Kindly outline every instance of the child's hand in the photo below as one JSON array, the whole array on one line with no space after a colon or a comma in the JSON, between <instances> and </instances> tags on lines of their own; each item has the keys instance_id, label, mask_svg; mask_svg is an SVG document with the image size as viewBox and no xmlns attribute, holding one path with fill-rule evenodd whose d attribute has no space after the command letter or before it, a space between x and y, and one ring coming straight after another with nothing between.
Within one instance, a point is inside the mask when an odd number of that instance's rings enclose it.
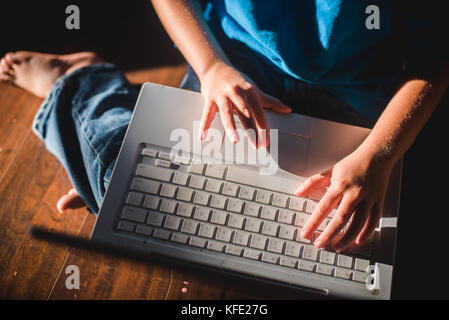
<instances>
[{"instance_id":1,"label":"child's hand","mask_svg":"<svg viewBox=\"0 0 449 320\"><path fill-rule=\"evenodd\" d=\"M387 187L392 168L390 162L383 160L374 161L362 151L357 150L323 173L315 175L307 179L297 192L298 196L307 196L313 189L329 187L327 191L317 206L301 232L301 237L309 238L320 224L334 208L338 206L336 213L320 236L314 242L315 246L320 248L329 244L338 252L343 251L355 242L357 246L366 241L373 233L381 217ZM352 215L353 217L350 225L342 237L336 235L345 226Z\"/></svg>"},{"instance_id":2,"label":"child's hand","mask_svg":"<svg viewBox=\"0 0 449 320\"><path fill-rule=\"evenodd\" d=\"M200 139L205 139L205 135L218 110L220 113L221 120L229 138L232 143L238 142L239 138L233 116L234 112L238 116L245 129L252 128L258 133L259 141L258 146L267 147L269 144L269 137L267 121L264 112L264 108L271 109L277 112L286 114L291 112L290 108L282 104L279 100L264 93L260 90L247 78L234 68L223 62L218 62L211 67L200 79L202 93L205 99L205 103L200 126Z\"/></svg>"}]
</instances>

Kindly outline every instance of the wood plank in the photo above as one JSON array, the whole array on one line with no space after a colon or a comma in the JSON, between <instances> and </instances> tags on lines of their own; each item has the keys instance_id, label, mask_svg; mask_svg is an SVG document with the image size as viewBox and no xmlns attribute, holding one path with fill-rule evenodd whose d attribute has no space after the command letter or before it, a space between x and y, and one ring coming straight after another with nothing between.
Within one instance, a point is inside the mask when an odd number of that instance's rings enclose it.
<instances>
[{"instance_id":1,"label":"wood plank","mask_svg":"<svg viewBox=\"0 0 449 320\"><path fill-rule=\"evenodd\" d=\"M29 230L32 225L43 225L48 228L74 234L78 232L86 214L86 210L80 210L72 214L60 215L54 205L61 194L69 189L71 185L63 169L57 161L45 148L43 143L28 130L23 147L19 150L14 162L7 172L0 187L0 241L2 245L0 249L0 297L26 299L30 298L45 299L49 294L67 254L67 249L53 244L35 239L30 235Z\"/></svg>"},{"instance_id":2,"label":"wood plank","mask_svg":"<svg viewBox=\"0 0 449 320\"><path fill-rule=\"evenodd\" d=\"M10 166L18 150L22 144L25 137L28 133L37 108L43 100L27 93L22 89L0 82L0 183L4 176L8 167Z\"/></svg>"}]
</instances>

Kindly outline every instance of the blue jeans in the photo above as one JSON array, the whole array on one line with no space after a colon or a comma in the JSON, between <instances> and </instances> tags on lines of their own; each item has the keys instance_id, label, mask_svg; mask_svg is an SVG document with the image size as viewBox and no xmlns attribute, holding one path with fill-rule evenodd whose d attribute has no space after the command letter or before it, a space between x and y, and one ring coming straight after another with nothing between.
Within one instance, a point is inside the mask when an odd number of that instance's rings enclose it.
<instances>
[{"instance_id":1,"label":"blue jeans","mask_svg":"<svg viewBox=\"0 0 449 320\"><path fill-rule=\"evenodd\" d=\"M33 132L45 142L47 149L56 156L67 172L74 187L92 212L97 214L105 192L139 92L126 80L121 71L111 64L96 64L79 69L58 79L47 98L42 104L35 117L33 124ZM241 71L249 76L263 91L276 97L300 113L370 127L374 121L363 116L323 89L303 83L282 74L252 55L246 55L243 47L240 52L228 53L233 64ZM180 87L200 92L200 82L190 66Z\"/></svg>"}]
</instances>

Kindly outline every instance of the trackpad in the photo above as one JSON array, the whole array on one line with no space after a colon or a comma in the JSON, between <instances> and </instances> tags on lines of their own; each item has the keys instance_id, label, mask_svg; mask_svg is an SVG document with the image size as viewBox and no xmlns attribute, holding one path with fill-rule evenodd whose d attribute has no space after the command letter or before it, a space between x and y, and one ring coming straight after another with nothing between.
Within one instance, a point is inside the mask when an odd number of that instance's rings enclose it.
<instances>
[{"instance_id":1,"label":"trackpad","mask_svg":"<svg viewBox=\"0 0 449 320\"><path fill-rule=\"evenodd\" d=\"M299 174L306 169L309 148L311 139L307 137L300 136L280 131L278 134L278 166L282 169L291 173L295 174ZM272 152L275 150L271 150L271 154Z\"/></svg>"}]
</instances>

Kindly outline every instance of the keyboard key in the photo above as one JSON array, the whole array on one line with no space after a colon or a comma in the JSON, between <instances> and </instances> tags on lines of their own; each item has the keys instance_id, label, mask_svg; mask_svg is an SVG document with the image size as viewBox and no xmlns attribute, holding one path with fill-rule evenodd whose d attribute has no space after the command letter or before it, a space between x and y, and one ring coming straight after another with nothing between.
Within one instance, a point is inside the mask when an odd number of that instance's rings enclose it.
<instances>
[{"instance_id":1,"label":"keyboard key","mask_svg":"<svg viewBox=\"0 0 449 320\"><path fill-rule=\"evenodd\" d=\"M147 214L147 210L133 207L125 206L122 213L122 219L124 219L142 223L144 223Z\"/></svg>"},{"instance_id":2,"label":"keyboard key","mask_svg":"<svg viewBox=\"0 0 449 320\"><path fill-rule=\"evenodd\" d=\"M224 246L226 246L222 243L214 241L209 240L207 245L207 249L208 249L219 252L223 252Z\"/></svg>"},{"instance_id":3,"label":"keyboard key","mask_svg":"<svg viewBox=\"0 0 449 320\"><path fill-rule=\"evenodd\" d=\"M147 195L144 202L143 207L150 209L156 210L158 208L160 200L160 198L156 196L153 196Z\"/></svg>"},{"instance_id":4,"label":"keyboard key","mask_svg":"<svg viewBox=\"0 0 449 320\"><path fill-rule=\"evenodd\" d=\"M142 153L141 153L142 155L155 158L157 155L157 150L152 149L148 148L144 148L143 150L142 148Z\"/></svg>"},{"instance_id":5,"label":"keyboard key","mask_svg":"<svg viewBox=\"0 0 449 320\"><path fill-rule=\"evenodd\" d=\"M185 244L188 242L189 238L189 236L181 233L173 233L172 236L171 240L178 243Z\"/></svg>"},{"instance_id":6,"label":"keyboard key","mask_svg":"<svg viewBox=\"0 0 449 320\"><path fill-rule=\"evenodd\" d=\"M205 164L199 163L201 164L199 164L194 163L189 166L188 165L188 170L190 173L194 173L197 174L202 175L204 170Z\"/></svg>"},{"instance_id":7,"label":"keyboard key","mask_svg":"<svg viewBox=\"0 0 449 320\"><path fill-rule=\"evenodd\" d=\"M352 280L363 283L366 283L370 275L369 273L361 272L357 271L353 271L353 278Z\"/></svg>"},{"instance_id":8,"label":"keyboard key","mask_svg":"<svg viewBox=\"0 0 449 320\"><path fill-rule=\"evenodd\" d=\"M207 245L206 244L207 240L197 237L192 236L190 239L189 244L196 247L203 248Z\"/></svg>"},{"instance_id":9,"label":"keyboard key","mask_svg":"<svg viewBox=\"0 0 449 320\"><path fill-rule=\"evenodd\" d=\"M217 164L208 164L206 170L205 175L208 176L220 179L223 179L226 167L225 165Z\"/></svg>"},{"instance_id":10,"label":"keyboard key","mask_svg":"<svg viewBox=\"0 0 449 320\"><path fill-rule=\"evenodd\" d=\"M313 261L317 261L318 255L318 249L315 247L311 245L304 245L303 253L301 258Z\"/></svg>"},{"instance_id":11,"label":"keyboard key","mask_svg":"<svg viewBox=\"0 0 449 320\"><path fill-rule=\"evenodd\" d=\"M251 187L245 186L241 186L239 197L242 199L248 200L252 201L254 197L255 189Z\"/></svg>"},{"instance_id":12,"label":"keyboard key","mask_svg":"<svg viewBox=\"0 0 449 320\"><path fill-rule=\"evenodd\" d=\"M181 222L182 221L181 218L174 216L167 216L164 226L167 230L168 229L176 231L178 230Z\"/></svg>"},{"instance_id":13,"label":"keyboard key","mask_svg":"<svg viewBox=\"0 0 449 320\"><path fill-rule=\"evenodd\" d=\"M217 210L213 210L211 217L211 222L216 224L225 225L226 220L227 216L227 213L223 211Z\"/></svg>"},{"instance_id":14,"label":"keyboard key","mask_svg":"<svg viewBox=\"0 0 449 320\"><path fill-rule=\"evenodd\" d=\"M259 189L258 191L257 189L256 201L260 203L267 204L271 203L270 202L272 193L268 191Z\"/></svg>"},{"instance_id":15,"label":"keyboard key","mask_svg":"<svg viewBox=\"0 0 449 320\"><path fill-rule=\"evenodd\" d=\"M370 261L365 259L357 258L355 258L355 263L354 267L356 271L357 270L365 272L368 270L370 263Z\"/></svg>"},{"instance_id":16,"label":"keyboard key","mask_svg":"<svg viewBox=\"0 0 449 320\"><path fill-rule=\"evenodd\" d=\"M182 222L181 232L192 234L196 234L196 231L198 227L198 222L190 219L184 219L183 224Z\"/></svg>"},{"instance_id":17,"label":"keyboard key","mask_svg":"<svg viewBox=\"0 0 449 320\"><path fill-rule=\"evenodd\" d=\"M272 222L268 221L264 221L262 229L262 234L270 236L276 236L279 228L279 224Z\"/></svg>"},{"instance_id":18,"label":"keyboard key","mask_svg":"<svg viewBox=\"0 0 449 320\"><path fill-rule=\"evenodd\" d=\"M346 279L349 280L351 276L352 271L349 269L336 267L334 276L342 279Z\"/></svg>"},{"instance_id":19,"label":"keyboard key","mask_svg":"<svg viewBox=\"0 0 449 320\"><path fill-rule=\"evenodd\" d=\"M303 238L302 238L300 234L301 234L301 229L299 228L296 234L296 241L299 242L307 244L310 244L311 242L311 240Z\"/></svg>"},{"instance_id":20,"label":"keyboard key","mask_svg":"<svg viewBox=\"0 0 449 320\"><path fill-rule=\"evenodd\" d=\"M195 194L193 202L197 204L204 205L208 205L210 196L210 194L206 192L200 191L196 191Z\"/></svg>"},{"instance_id":21,"label":"keyboard key","mask_svg":"<svg viewBox=\"0 0 449 320\"><path fill-rule=\"evenodd\" d=\"M205 181L205 178L201 176L193 175L192 175L190 179L189 186L193 188L199 189L203 189Z\"/></svg>"},{"instance_id":22,"label":"keyboard key","mask_svg":"<svg viewBox=\"0 0 449 320\"><path fill-rule=\"evenodd\" d=\"M166 152L160 151L157 156L158 158L167 160L171 160L171 157L169 152Z\"/></svg>"},{"instance_id":23,"label":"keyboard key","mask_svg":"<svg viewBox=\"0 0 449 320\"><path fill-rule=\"evenodd\" d=\"M258 217L261 206L260 204L255 203L251 202L247 202L246 204L245 202L244 214L247 215L251 216Z\"/></svg>"},{"instance_id":24,"label":"keyboard key","mask_svg":"<svg viewBox=\"0 0 449 320\"><path fill-rule=\"evenodd\" d=\"M295 235L296 227L292 226L283 225L280 227L279 236L280 238L288 240L294 240Z\"/></svg>"},{"instance_id":25,"label":"keyboard key","mask_svg":"<svg viewBox=\"0 0 449 320\"><path fill-rule=\"evenodd\" d=\"M173 185L167 184L163 184L160 192L160 196L166 197L169 198L174 198L177 187Z\"/></svg>"},{"instance_id":26,"label":"keyboard key","mask_svg":"<svg viewBox=\"0 0 449 320\"><path fill-rule=\"evenodd\" d=\"M150 212L147 224L148 223L150 225L159 227L162 226L162 223L165 215L162 214L157 212L151 211Z\"/></svg>"},{"instance_id":27,"label":"keyboard key","mask_svg":"<svg viewBox=\"0 0 449 320\"><path fill-rule=\"evenodd\" d=\"M236 244L244 246L247 246L248 244L249 239L250 235L248 232L240 231L236 231L234 232L233 243Z\"/></svg>"},{"instance_id":28,"label":"keyboard key","mask_svg":"<svg viewBox=\"0 0 449 320\"><path fill-rule=\"evenodd\" d=\"M126 221L120 221L118 225L117 229L121 231L133 232L135 227L135 223L133 223Z\"/></svg>"},{"instance_id":29,"label":"keyboard key","mask_svg":"<svg viewBox=\"0 0 449 320\"><path fill-rule=\"evenodd\" d=\"M299 260L298 265L298 269L306 271L313 272L316 265L316 263L310 261L304 260Z\"/></svg>"},{"instance_id":30,"label":"keyboard key","mask_svg":"<svg viewBox=\"0 0 449 320\"><path fill-rule=\"evenodd\" d=\"M177 211L176 215L186 217L190 218L193 210L193 206L190 204L183 203L179 203Z\"/></svg>"},{"instance_id":31,"label":"keyboard key","mask_svg":"<svg viewBox=\"0 0 449 320\"><path fill-rule=\"evenodd\" d=\"M304 211L305 199L291 196L290 198L289 205L289 209L297 211Z\"/></svg>"},{"instance_id":32,"label":"keyboard key","mask_svg":"<svg viewBox=\"0 0 449 320\"><path fill-rule=\"evenodd\" d=\"M299 257L300 255L301 245L298 244L293 242L287 242L286 244L285 253L286 255L294 257Z\"/></svg>"},{"instance_id":33,"label":"keyboard key","mask_svg":"<svg viewBox=\"0 0 449 320\"><path fill-rule=\"evenodd\" d=\"M214 225L206 223L200 223L200 225L198 235L202 237L210 238L214 238L213 237L215 230L216 227Z\"/></svg>"},{"instance_id":34,"label":"keyboard key","mask_svg":"<svg viewBox=\"0 0 449 320\"><path fill-rule=\"evenodd\" d=\"M225 242L229 242L231 241L231 237L233 232L232 229L224 227L219 226L218 228L217 226L217 231L214 239Z\"/></svg>"},{"instance_id":35,"label":"keyboard key","mask_svg":"<svg viewBox=\"0 0 449 320\"><path fill-rule=\"evenodd\" d=\"M166 160L158 159L155 161L155 165L159 167L170 168L171 164L171 162Z\"/></svg>"},{"instance_id":36,"label":"keyboard key","mask_svg":"<svg viewBox=\"0 0 449 320\"><path fill-rule=\"evenodd\" d=\"M140 178L134 178L131 187L132 190L140 191L145 193L154 194L158 194L159 189L161 184L158 182L146 179Z\"/></svg>"},{"instance_id":37,"label":"keyboard key","mask_svg":"<svg viewBox=\"0 0 449 320\"><path fill-rule=\"evenodd\" d=\"M298 260L290 257L282 256L281 255L280 261L280 265L285 266L291 268L296 268L296 267Z\"/></svg>"},{"instance_id":38,"label":"keyboard key","mask_svg":"<svg viewBox=\"0 0 449 320\"><path fill-rule=\"evenodd\" d=\"M160 239L165 240L169 240L172 233L166 230L160 229L155 229L154 233L154 237Z\"/></svg>"},{"instance_id":39,"label":"keyboard key","mask_svg":"<svg viewBox=\"0 0 449 320\"><path fill-rule=\"evenodd\" d=\"M139 234L147 236L151 236L152 233L154 228L150 227L150 226L138 224L136 228L136 233Z\"/></svg>"},{"instance_id":40,"label":"keyboard key","mask_svg":"<svg viewBox=\"0 0 449 320\"><path fill-rule=\"evenodd\" d=\"M267 252L263 252L262 255L261 261L266 262L273 264L277 264L278 260L279 260L279 256L278 255Z\"/></svg>"},{"instance_id":41,"label":"keyboard key","mask_svg":"<svg viewBox=\"0 0 449 320\"><path fill-rule=\"evenodd\" d=\"M270 238L268 242L268 246L267 250L270 252L277 253L282 253L285 242L286 241L276 238Z\"/></svg>"},{"instance_id":42,"label":"keyboard key","mask_svg":"<svg viewBox=\"0 0 449 320\"><path fill-rule=\"evenodd\" d=\"M317 273L327 275L329 276L332 275L332 270L333 272L334 267L329 265L323 264L317 264L316 271Z\"/></svg>"},{"instance_id":43,"label":"keyboard key","mask_svg":"<svg viewBox=\"0 0 449 320\"><path fill-rule=\"evenodd\" d=\"M224 183L222 194L233 197L236 197L237 195L238 189L238 185L232 183L226 182L228 183Z\"/></svg>"},{"instance_id":44,"label":"keyboard key","mask_svg":"<svg viewBox=\"0 0 449 320\"><path fill-rule=\"evenodd\" d=\"M343 267L346 268L351 269L352 267L353 258L349 256L345 255L339 254L337 256L337 266Z\"/></svg>"},{"instance_id":45,"label":"keyboard key","mask_svg":"<svg viewBox=\"0 0 449 320\"><path fill-rule=\"evenodd\" d=\"M214 208L223 209L225 208L227 198L223 196L217 194L213 194L215 195L212 195L211 202L210 206Z\"/></svg>"},{"instance_id":46,"label":"keyboard key","mask_svg":"<svg viewBox=\"0 0 449 320\"><path fill-rule=\"evenodd\" d=\"M236 246L228 244L229 245L226 245L225 253L232 254L230 255L240 256L242 253L243 248Z\"/></svg>"},{"instance_id":47,"label":"keyboard key","mask_svg":"<svg viewBox=\"0 0 449 320\"><path fill-rule=\"evenodd\" d=\"M294 212L289 210L284 210L282 208L279 212L277 221L283 223L288 224L293 224Z\"/></svg>"},{"instance_id":48,"label":"keyboard key","mask_svg":"<svg viewBox=\"0 0 449 320\"><path fill-rule=\"evenodd\" d=\"M172 182L175 184L185 186L187 185L188 175L184 173L180 172L175 172L173 178Z\"/></svg>"},{"instance_id":49,"label":"keyboard key","mask_svg":"<svg viewBox=\"0 0 449 320\"><path fill-rule=\"evenodd\" d=\"M259 232L261 224L261 220L253 218L247 218L246 221L245 226L245 230L253 232Z\"/></svg>"},{"instance_id":50,"label":"keyboard key","mask_svg":"<svg viewBox=\"0 0 449 320\"><path fill-rule=\"evenodd\" d=\"M227 208L228 210L233 212L240 213L242 210L243 205L243 201L239 199L235 198L230 198L228 202Z\"/></svg>"},{"instance_id":51,"label":"keyboard key","mask_svg":"<svg viewBox=\"0 0 449 320\"><path fill-rule=\"evenodd\" d=\"M242 229L243 228L244 216L237 214L230 214L227 225L230 227L238 229Z\"/></svg>"},{"instance_id":52,"label":"keyboard key","mask_svg":"<svg viewBox=\"0 0 449 320\"><path fill-rule=\"evenodd\" d=\"M192 198L193 192L193 190L183 187L179 187L178 190L177 196L176 198L183 201L190 202Z\"/></svg>"},{"instance_id":53,"label":"keyboard key","mask_svg":"<svg viewBox=\"0 0 449 320\"><path fill-rule=\"evenodd\" d=\"M265 206L263 208L262 206L262 211L260 217L263 219L269 220L273 220L274 221L276 217L277 209L273 207Z\"/></svg>"},{"instance_id":54,"label":"keyboard key","mask_svg":"<svg viewBox=\"0 0 449 320\"><path fill-rule=\"evenodd\" d=\"M308 200L310 199L306 200L305 211L306 212L310 214L312 214L314 210L318 203L312 200Z\"/></svg>"},{"instance_id":55,"label":"keyboard key","mask_svg":"<svg viewBox=\"0 0 449 320\"><path fill-rule=\"evenodd\" d=\"M136 175L156 180L160 180L165 182L169 182L173 171L169 169L142 164L139 164L137 169L136 171Z\"/></svg>"},{"instance_id":56,"label":"keyboard key","mask_svg":"<svg viewBox=\"0 0 449 320\"><path fill-rule=\"evenodd\" d=\"M333 265L335 261L336 254L335 253L323 250L322 251L321 249L320 254L319 262L331 265Z\"/></svg>"},{"instance_id":57,"label":"keyboard key","mask_svg":"<svg viewBox=\"0 0 449 320\"><path fill-rule=\"evenodd\" d=\"M243 253L243 257L255 260L259 260L261 253L261 251L245 248L244 247Z\"/></svg>"},{"instance_id":58,"label":"keyboard key","mask_svg":"<svg viewBox=\"0 0 449 320\"><path fill-rule=\"evenodd\" d=\"M204 221L208 221L210 215L211 209L210 209L206 207L196 207L194 215L194 218L198 220Z\"/></svg>"},{"instance_id":59,"label":"keyboard key","mask_svg":"<svg viewBox=\"0 0 449 320\"><path fill-rule=\"evenodd\" d=\"M267 237L264 237L266 236L256 234L251 236L250 247L262 250L265 250L266 243L267 241Z\"/></svg>"},{"instance_id":60,"label":"keyboard key","mask_svg":"<svg viewBox=\"0 0 449 320\"><path fill-rule=\"evenodd\" d=\"M207 179L206 184L205 190L211 192L215 193L219 193L221 188L222 182L218 180L212 179Z\"/></svg>"},{"instance_id":61,"label":"keyboard key","mask_svg":"<svg viewBox=\"0 0 449 320\"><path fill-rule=\"evenodd\" d=\"M163 212L170 213L174 213L176 208L177 202L173 200L163 199L161 205L160 210Z\"/></svg>"},{"instance_id":62,"label":"keyboard key","mask_svg":"<svg viewBox=\"0 0 449 320\"><path fill-rule=\"evenodd\" d=\"M144 194L136 192L129 192L128 195L126 202L126 204L134 205L135 206L141 206L142 202L144 198Z\"/></svg>"},{"instance_id":63,"label":"keyboard key","mask_svg":"<svg viewBox=\"0 0 449 320\"><path fill-rule=\"evenodd\" d=\"M277 206L278 207L285 208L287 207L287 203L288 197L287 195L279 194L280 193L275 193L273 199L273 205Z\"/></svg>"},{"instance_id":64,"label":"keyboard key","mask_svg":"<svg viewBox=\"0 0 449 320\"><path fill-rule=\"evenodd\" d=\"M310 216L309 214L301 213L297 213L296 216L295 225L296 225L302 228L306 223Z\"/></svg>"}]
</instances>

